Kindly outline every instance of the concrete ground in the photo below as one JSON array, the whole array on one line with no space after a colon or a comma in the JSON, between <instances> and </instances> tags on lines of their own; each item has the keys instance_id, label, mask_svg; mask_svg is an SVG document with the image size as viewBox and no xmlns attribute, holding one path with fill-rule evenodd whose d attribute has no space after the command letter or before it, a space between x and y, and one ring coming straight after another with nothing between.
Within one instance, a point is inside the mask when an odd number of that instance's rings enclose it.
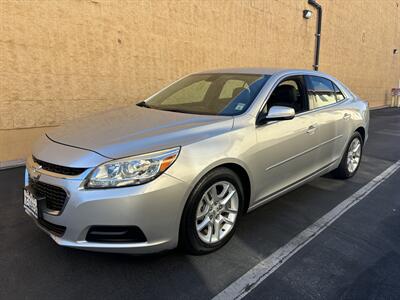
<instances>
[{"instance_id":1,"label":"concrete ground","mask_svg":"<svg viewBox=\"0 0 400 300\"><path fill-rule=\"evenodd\" d=\"M117 298L210 299L277 249L287 244L291 239L374 178L400 158L400 109L384 109L371 112L370 138L365 148L362 164L356 176L346 181L336 180L326 176L317 179L243 217L235 237L221 250L206 256L191 256L175 251L149 256L136 256L94 253L59 247L31 221L22 208L23 167L0 171L0 299L82 299ZM251 299L269 298L376 299L400 299L400 171L397 171L364 199L349 210L318 236L293 256L245 297Z\"/></svg>"}]
</instances>

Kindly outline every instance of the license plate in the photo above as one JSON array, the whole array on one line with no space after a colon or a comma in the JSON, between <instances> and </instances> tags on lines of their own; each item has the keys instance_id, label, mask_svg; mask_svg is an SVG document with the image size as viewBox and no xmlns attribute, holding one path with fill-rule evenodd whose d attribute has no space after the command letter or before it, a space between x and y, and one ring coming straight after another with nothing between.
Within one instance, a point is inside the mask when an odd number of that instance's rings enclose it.
<instances>
[{"instance_id":1,"label":"license plate","mask_svg":"<svg viewBox=\"0 0 400 300\"><path fill-rule=\"evenodd\" d=\"M24 207L27 212L31 215L37 219L38 217L38 202L34 195L28 190L26 189L24 189Z\"/></svg>"}]
</instances>

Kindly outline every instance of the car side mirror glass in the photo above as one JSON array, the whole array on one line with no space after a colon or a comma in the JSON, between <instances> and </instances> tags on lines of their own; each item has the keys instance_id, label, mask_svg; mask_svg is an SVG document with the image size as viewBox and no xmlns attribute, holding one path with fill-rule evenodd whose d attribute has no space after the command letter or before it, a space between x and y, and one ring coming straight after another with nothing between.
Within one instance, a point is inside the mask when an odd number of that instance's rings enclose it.
<instances>
[{"instance_id":1,"label":"car side mirror glass","mask_svg":"<svg viewBox=\"0 0 400 300\"><path fill-rule=\"evenodd\" d=\"M271 121L289 120L294 118L295 116L295 111L293 108L284 106L273 106L269 109L268 114L263 114L260 119L259 118L258 124L264 124Z\"/></svg>"}]
</instances>

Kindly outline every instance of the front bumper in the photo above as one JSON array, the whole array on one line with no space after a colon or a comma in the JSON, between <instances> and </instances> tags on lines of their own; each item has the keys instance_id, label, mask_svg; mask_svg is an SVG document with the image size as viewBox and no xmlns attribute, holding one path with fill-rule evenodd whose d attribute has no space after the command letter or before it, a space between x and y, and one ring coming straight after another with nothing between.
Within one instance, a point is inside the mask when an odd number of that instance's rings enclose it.
<instances>
[{"instance_id":1,"label":"front bumper","mask_svg":"<svg viewBox=\"0 0 400 300\"><path fill-rule=\"evenodd\" d=\"M80 187L83 180L90 171L90 169L75 178L66 178L52 176L45 172L41 174L39 180L45 183L63 188L67 193L67 202L59 215L44 211L41 218L50 223L66 227L64 234L59 237L37 222L40 228L49 234L58 245L88 250L127 253L150 253L175 248L178 242L180 221L188 188L186 183L165 173L153 181L143 185L122 188L85 190ZM91 226L137 226L142 230L147 240L146 242L130 243L99 243L86 241L86 236ZM25 182L27 186L30 172L33 162L28 159Z\"/></svg>"}]
</instances>

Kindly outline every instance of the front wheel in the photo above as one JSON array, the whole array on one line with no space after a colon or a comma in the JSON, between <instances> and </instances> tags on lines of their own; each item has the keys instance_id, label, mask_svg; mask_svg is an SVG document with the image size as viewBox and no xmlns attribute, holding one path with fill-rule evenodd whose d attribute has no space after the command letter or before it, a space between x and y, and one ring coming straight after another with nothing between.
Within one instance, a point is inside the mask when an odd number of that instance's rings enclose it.
<instances>
[{"instance_id":1,"label":"front wheel","mask_svg":"<svg viewBox=\"0 0 400 300\"><path fill-rule=\"evenodd\" d=\"M352 177L357 171L359 167L361 161L363 146L363 140L361 136L358 132L355 132L351 138L349 143L343 156L339 166L333 173L336 177L342 179L346 179Z\"/></svg>"},{"instance_id":2,"label":"front wheel","mask_svg":"<svg viewBox=\"0 0 400 300\"><path fill-rule=\"evenodd\" d=\"M203 177L194 189L189 198L183 213L181 224L180 243L189 253L196 254L203 254L214 251L224 245L233 235L239 218L242 211L243 195L243 189L239 177L231 170L227 168L219 168L212 171Z\"/></svg>"}]
</instances>

